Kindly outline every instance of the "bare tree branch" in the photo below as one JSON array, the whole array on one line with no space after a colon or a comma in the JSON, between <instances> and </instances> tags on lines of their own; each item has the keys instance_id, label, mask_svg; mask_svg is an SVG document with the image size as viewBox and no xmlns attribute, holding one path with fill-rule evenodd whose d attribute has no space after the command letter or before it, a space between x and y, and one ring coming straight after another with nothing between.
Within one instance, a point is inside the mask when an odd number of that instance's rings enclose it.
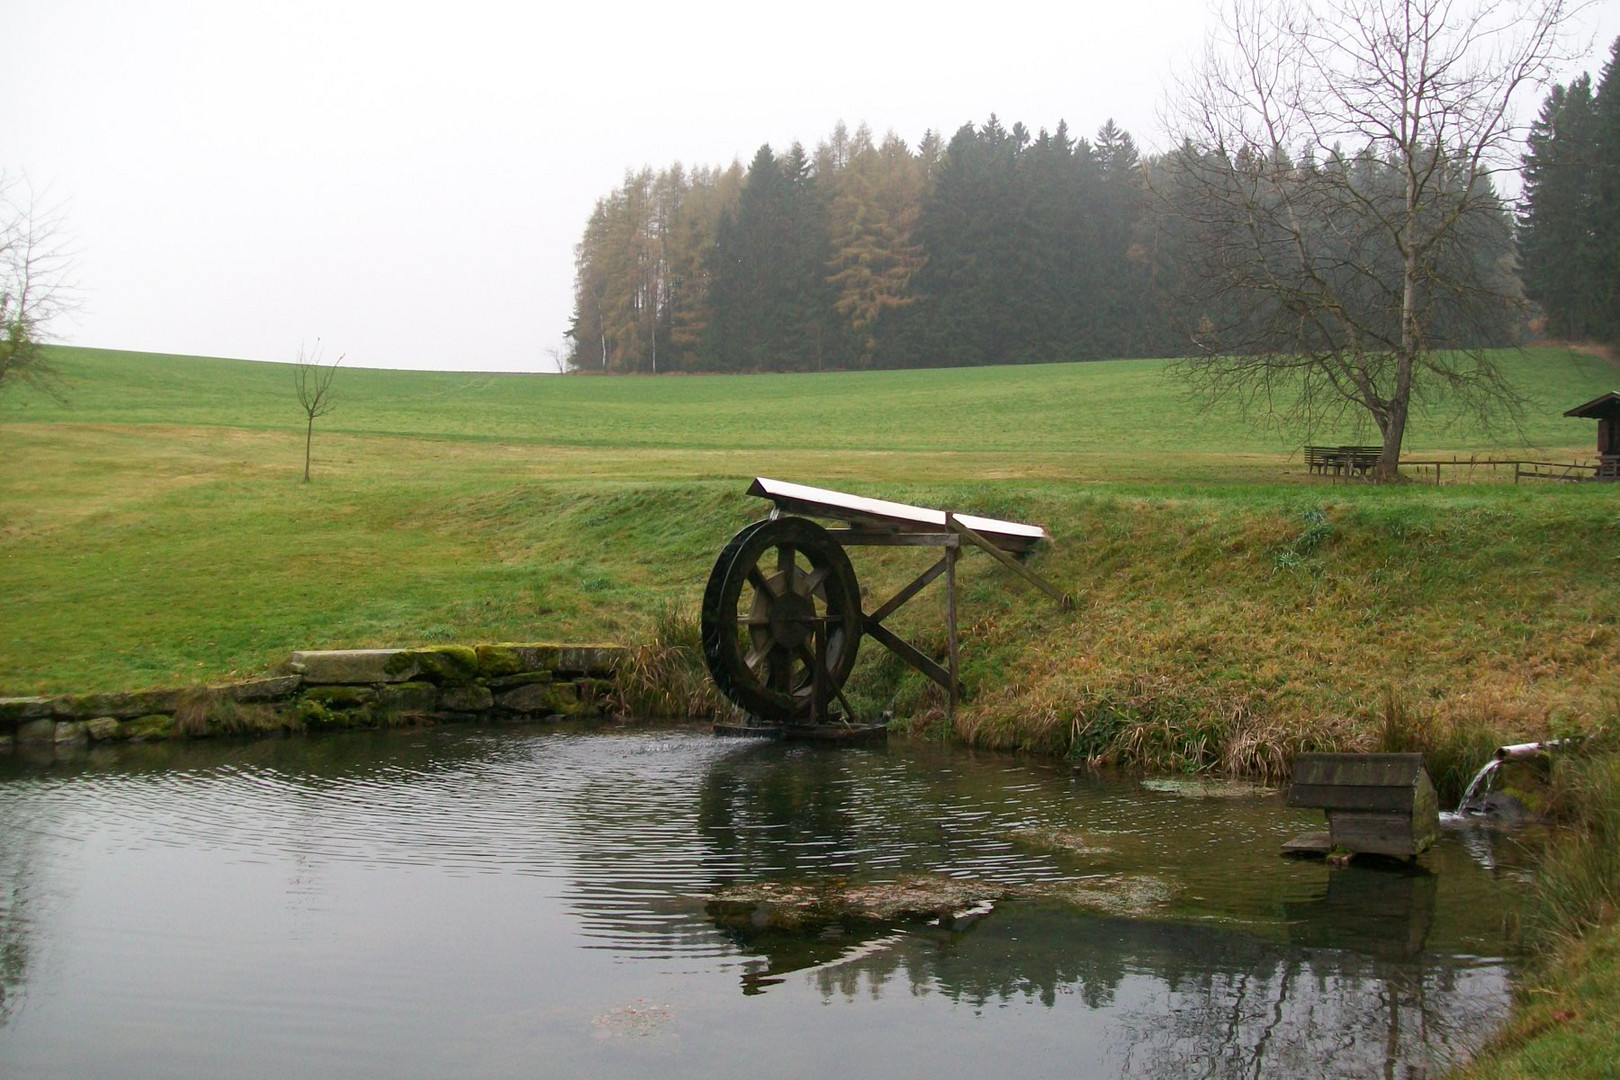
<instances>
[{"instance_id":1,"label":"bare tree branch","mask_svg":"<svg viewBox=\"0 0 1620 1080\"><path fill-rule=\"evenodd\" d=\"M59 381L42 346L50 337L51 323L73 306L74 297L69 282L73 260L65 242L64 219L59 209L43 203L25 178L0 172L0 393L14 383L26 384L60 401L62 397Z\"/></svg>"},{"instance_id":2,"label":"bare tree branch","mask_svg":"<svg viewBox=\"0 0 1620 1080\"><path fill-rule=\"evenodd\" d=\"M306 415L306 456L303 479L305 483L309 482L313 426L315 419L331 412L336 405L330 389L336 372L345 356L341 355L329 365L321 362L321 346L318 338L314 349L307 354L304 345L300 345L294 367L294 383L297 398Z\"/></svg>"},{"instance_id":3,"label":"bare tree branch","mask_svg":"<svg viewBox=\"0 0 1620 1080\"><path fill-rule=\"evenodd\" d=\"M1560 0L1330 0L1273 3L1231 0L1197 70L1181 82L1172 123L1179 147L1154 174L1154 186L1179 225L1184 256L1183 295L1196 353L1180 367L1196 391L1235 401L1250 413L1307 433L1357 414L1375 423L1384 440L1380 476L1394 477L1412 404L1447 408L1481 422L1516 421L1521 402L1485 349L1511 342L1521 321L1522 295L1513 269L1511 221L1491 177L1515 164L1519 140L1512 105L1520 91L1546 82L1567 57L1559 30L1582 5Z\"/></svg>"}]
</instances>

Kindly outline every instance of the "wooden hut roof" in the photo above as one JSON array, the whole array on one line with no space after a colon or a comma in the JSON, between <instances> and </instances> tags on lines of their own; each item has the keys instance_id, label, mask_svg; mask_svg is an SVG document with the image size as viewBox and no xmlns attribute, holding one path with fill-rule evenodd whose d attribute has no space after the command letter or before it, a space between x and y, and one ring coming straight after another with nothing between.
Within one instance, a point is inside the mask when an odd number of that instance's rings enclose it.
<instances>
[{"instance_id":1,"label":"wooden hut roof","mask_svg":"<svg viewBox=\"0 0 1620 1080\"><path fill-rule=\"evenodd\" d=\"M1620 391L1612 391L1565 412L1565 416L1574 418L1607 419L1620 418Z\"/></svg>"},{"instance_id":2,"label":"wooden hut roof","mask_svg":"<svg viewBox=\"0 0 1620 1080\"><path fill-rule=\"evenodd\" d=\"M1296 758L1287 802L1289 806L1352 810L1397 811L1411 809L1414 789L1429 782L1422 755L1417 753L1376 753L1372 754L1301 754Z\"/></svg>"}]
</instances>

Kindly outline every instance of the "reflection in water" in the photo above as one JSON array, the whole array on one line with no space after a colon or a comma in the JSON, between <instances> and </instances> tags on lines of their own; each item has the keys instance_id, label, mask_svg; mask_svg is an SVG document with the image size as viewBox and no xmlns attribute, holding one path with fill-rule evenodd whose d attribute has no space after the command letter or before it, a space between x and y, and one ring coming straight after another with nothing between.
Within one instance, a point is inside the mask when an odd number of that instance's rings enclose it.
<instances>
[{"instance_id":1,"label":"reflection in water","mask_svg":"<svg viewBox=\"0 0 1620 1080\"><path fill-rule=\"evenodd\" d=\"M692 1025L681 1048L660 1043L660 1069L671 1074L751 1075L761 1052L817 1054L834 1029L852 1067L878 1068L896 1052L889 1020L862 1027L859 1015L906 1017L917 1066L961 1072L968 1035L976 1052L1042 1064L1047 1040L1096 1028L1079 1075L1371 1075L1446 1064L1484 1036L1508 1007L1499 918L1525 857L1500 844L1482 866L1475 840L1448 832L1415 871L1326 867L1278 858L1278 846L1308 819L1270 798L1199 800L1011 758L916 746L846 750L731 742L688 731L442 731L179 747L126 747L49 765L0 760L0 1055L42 1075L107 1072L127 1045L145 1046L152 1074L202 1076L246 1072L264 1053L308 1073L363 1059L375 1075L531 1071L581 1076L639 1068L634 1045L602 1047L600 1018L661 993L659 1039ZM704 899L726 884L773 880L893 881L920 873L991 882L1022 892L985 915L934 925L837 924L802 933L716 927ZM1098 896L1149 875L1169 898L1156 919L1107 918L1037 897L1052 884L1081 883ZM210 1016L207 1024L162 1026L150 1001L176 1016ZM774 1007L802 999L841 1009L836 1014ZM1058 1027L1028 1028L1030 1011L1063 1017Z\"/></svg>"}]
</instances>

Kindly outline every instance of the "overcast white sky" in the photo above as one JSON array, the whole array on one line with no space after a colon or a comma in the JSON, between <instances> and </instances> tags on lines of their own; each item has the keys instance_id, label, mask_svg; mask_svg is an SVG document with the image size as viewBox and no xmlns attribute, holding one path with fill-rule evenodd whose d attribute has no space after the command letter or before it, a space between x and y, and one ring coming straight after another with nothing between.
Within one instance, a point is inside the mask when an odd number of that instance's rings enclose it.
<instances>
[{"instance_id":1,"label":"overcast white sky","mask_svg":"<svg viewBox=\"0 0 1620 1080\"><path fill-rule=\"evenodd\" d=\"M359 366L501 370L547 370L571 314L572 251L591 207L630 167L745 162L762 142L815 144L840 119L917 141L930 126L947 134L992 112L1038 129L1066 118L1077 133L1090 133L1110 115L1150 147L1158 142L1154 118L1168 72L1201 46L1209 0L1137 0L1127 3L894 4L837 0L801 5L706 3L519 5L368 3L106 3L0 0L0 166L22 172L64 210L73 234L81 308L56 334L74 344L285 361L315 337ZM1604 0L1581 24L1598 42L1584 65L1595 73L1620 27L1620 0Z\"/></svg>"}]
</instances>

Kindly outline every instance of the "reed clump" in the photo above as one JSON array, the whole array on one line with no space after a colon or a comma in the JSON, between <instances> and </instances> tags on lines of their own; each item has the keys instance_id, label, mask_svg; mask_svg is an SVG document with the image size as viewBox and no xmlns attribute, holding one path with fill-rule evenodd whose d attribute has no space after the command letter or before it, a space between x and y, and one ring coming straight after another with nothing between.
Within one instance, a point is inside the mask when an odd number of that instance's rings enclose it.
<instances>
[{"instance_id":1,"label":"reed clump","mask_svg":"<svg viewBox=\"0 0 1620 1080\"><path fill-rule=\"evenodd\" d=\"M666 603L656 612L647 639L625 649L616 676L612 710L621 716L639 718L695 718L716 716L722 710L722 701L707 671L701 643L701 626L695 611L674 602Z\"/></svg>"}]
</instances>

